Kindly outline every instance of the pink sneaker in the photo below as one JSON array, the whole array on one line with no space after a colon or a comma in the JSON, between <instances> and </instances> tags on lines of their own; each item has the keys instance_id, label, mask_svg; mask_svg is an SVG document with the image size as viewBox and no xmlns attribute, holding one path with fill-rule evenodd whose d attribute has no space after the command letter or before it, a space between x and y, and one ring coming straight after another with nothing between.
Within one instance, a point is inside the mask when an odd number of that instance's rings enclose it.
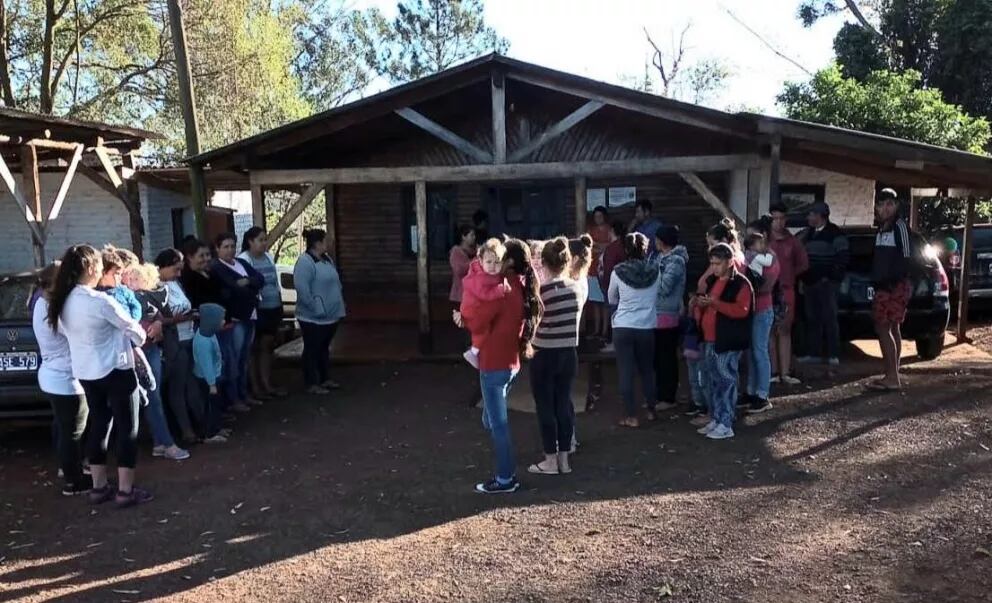
<instances>
[{"instance_id":1,"label":"pink sneaker","mask_svg":"<svg viewBox=\"0 0 992 603\"><path fill-rule=\"evenodd\" d=\"M478 370L479 368L479 358L477 353L473 353L472 350L468 350L463 354L463 358L474 368Z\"/></svg>"}]
</instances>

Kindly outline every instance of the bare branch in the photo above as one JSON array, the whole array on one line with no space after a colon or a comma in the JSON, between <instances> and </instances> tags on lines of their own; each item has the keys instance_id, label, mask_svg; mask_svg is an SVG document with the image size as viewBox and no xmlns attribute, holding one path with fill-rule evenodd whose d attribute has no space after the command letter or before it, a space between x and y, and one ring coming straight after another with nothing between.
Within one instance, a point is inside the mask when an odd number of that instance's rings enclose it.
<instances>
[{"instance_id":1,"label":"bare branch","mask_svg":"<svg viewBox=\"0 0 992 603\"><path fill-rule=\"evenodd\" d=\"M848 9L854 16L862 26L876 37L880 39L883 39L881 32L876 29L867 19L855 1L856 0L844 0Z\"/></svg>"},{"instance_id":2,"label":"bare branch","mask_svg":"<svg viewBox=\"0 0 992 603\"><path fill-rule=\"evenodd\" d=\"M795 66L811 77L814 74L798 62L785 54L774 46L760 34L750 27L734 14L728 7L720 5L723 9L731 18L759 40L765 46L778 56Z\"/></svg>"}]
</instances>

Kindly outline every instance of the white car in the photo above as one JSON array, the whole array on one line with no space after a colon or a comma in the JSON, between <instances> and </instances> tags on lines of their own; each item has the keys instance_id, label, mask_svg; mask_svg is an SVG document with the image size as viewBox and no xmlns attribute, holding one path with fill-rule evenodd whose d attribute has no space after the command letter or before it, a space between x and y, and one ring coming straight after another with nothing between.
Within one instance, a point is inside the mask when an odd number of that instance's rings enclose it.
<instances>
[{"instance_id":1,"label":"white car","mask_svg":"<svg viewBox=\"0 0 992 603\"><path fill-rule=\"evenodd\" d=\"M292 266L277 265L276 267L280 289L281 298L283 305L283 311L284 319L289 320L294 320L297 298L297 293L295 288L293 270Z\"/></svg>"}]
</instances>

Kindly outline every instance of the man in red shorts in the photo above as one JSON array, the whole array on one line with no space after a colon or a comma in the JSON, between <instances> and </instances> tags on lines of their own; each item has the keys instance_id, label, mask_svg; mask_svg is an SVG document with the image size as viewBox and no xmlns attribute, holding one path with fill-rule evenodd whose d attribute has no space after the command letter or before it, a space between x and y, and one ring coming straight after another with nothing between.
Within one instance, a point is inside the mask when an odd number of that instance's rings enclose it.
<instances>
[{"instance_id":1,"label":"man in red shorts","mask_svg":"<svg viewBox=\"0 0 992 603\"><path fill-rule=\"evenodd\" d=\"M770 208L770 214L772 219L770 245L778 260L781 268L779 283L787 309L787 315L774 326L771 338L772 383L780 382L790 385L797 385L801 382L791 374L792 358L792 329L796 314L796 279L809 269L809 262L804 245L787 229L787 207L778 203Z\"/></svg>"},{"instance_id":2,"label":"man in red shorts","mask_svg":"<svg viewBox=\"0 0 992 603\"><path fill-rule=\"evenodd\" d=\"M894 190L887 188L880 192L876 201L876 212L878 228L874 250L872 275L875 291L873 306L873 318L883 357L885 372L884 378L869 383L867 388L882 391L893 391L901 388L899 370L901 355L901 324L905 321L907 307L912 293L912 288L909 278L912 254L912 242L908 225L899 215L900 203Z\"/></svg>"}]
</instances>

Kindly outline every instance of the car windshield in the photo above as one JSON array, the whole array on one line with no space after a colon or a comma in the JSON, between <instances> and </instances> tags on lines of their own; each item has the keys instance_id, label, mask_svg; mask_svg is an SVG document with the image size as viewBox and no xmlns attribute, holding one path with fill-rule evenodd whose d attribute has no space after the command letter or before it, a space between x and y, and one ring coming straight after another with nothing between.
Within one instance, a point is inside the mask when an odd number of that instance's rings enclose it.
<instances>
[{"instance_id":1,"label":"car windshield","mask_svg":"<svg viewBox=\"0 0 992 603\"><path fill-rule=\"evenodd\" d=\"M11 321L30 321L31 317L29 313L28 304L32 291L33 279L19 276L15 277L6 277L0 276L0 320Z\"/></svg>"}]
</instances>

